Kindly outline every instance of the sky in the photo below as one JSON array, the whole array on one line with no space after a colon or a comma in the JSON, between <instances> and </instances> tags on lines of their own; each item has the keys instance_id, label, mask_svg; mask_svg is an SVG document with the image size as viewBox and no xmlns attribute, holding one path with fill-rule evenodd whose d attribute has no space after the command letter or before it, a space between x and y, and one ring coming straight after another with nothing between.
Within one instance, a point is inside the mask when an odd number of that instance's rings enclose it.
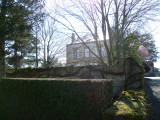
<instances>
[{"instance_id":1,"label":"sky","mask_svg":"<svg viewBox=\"0 0 160 120\"><path fill-rule=\"evenodd\" d=\"M153 21L149 22L145 28L144 27L144 31L148 32L146 33L151 33L153 35L153 39L155 40L156 47L157 47L159 52L158 56L160 57L160 16L159 14L159 21ZM48 9L51 9L53 7L53 3L52 5L53 2L54 1L50 0L47 0L47 4L46 4ZM160 68L160 58L159 58L157 62L155 63L154 64L155 67ZM52 1L52 2L51 2L49 1Z\"/></svg>"},{"instance_id":2,"label":"sky","mask_svg":"<svg viewBox=\"0 0 160 120\"><path fill-rule=\"evenodd\" d=\"M147 31L153 35L153 39L155 40L155 44L159 52L158 56L160 57L160 24L160 20L156 22L156 21L149 22L148 26L146 27ZM154 63L154 66L158 68L160 68L160 58L159 58L157 62Z\"/></svg>"},{"instance_id":3,"label":"sky","mask_svg":"<svg viewBox=\"0 0 160 120\"><path fill-rule=\"evenodd\" d=\"M160 21L158 25L159 25L157 28L156 26L157 30L155 30L155 35L153 35L154 37L155 42L157 49L158 47L159 55L158 56L160 57ZM155 63L154 64L155 67L160 68L160 58L159 58L157 62Z\"/></svg>"}]
</instances>

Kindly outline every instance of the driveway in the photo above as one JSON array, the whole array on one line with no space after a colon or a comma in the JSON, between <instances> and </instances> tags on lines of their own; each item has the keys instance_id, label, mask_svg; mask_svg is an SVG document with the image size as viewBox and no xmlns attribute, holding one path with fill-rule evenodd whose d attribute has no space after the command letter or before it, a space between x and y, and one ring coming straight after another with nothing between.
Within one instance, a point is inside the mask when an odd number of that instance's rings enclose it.
<instances>
[{"instance_id":1,"label":"driveway","mask_svg":"<svg viewBox=\"0 0 160 120\"><path fill-rule=\"evenodd\" d=\"M153 115L152 113L153 120L160 120L160 77L145 77L146 84L145 85L145 90L149 98L149 101L152 107Z\"/></svg>"}]
</instances>

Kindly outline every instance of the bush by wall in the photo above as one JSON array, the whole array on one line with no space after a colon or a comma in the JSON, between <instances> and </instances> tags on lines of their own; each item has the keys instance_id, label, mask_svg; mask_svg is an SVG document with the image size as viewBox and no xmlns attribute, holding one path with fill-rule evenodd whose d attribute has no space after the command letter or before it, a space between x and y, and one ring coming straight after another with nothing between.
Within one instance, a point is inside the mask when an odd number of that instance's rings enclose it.
<instances>
[{"instance_id":1,"label":"bush by wall","mask_svg":"<svg viewBox=\"0 0 160 120\"><path fill-rule=\"evenodd\" d=\"M76 79L72 80L60 79L38 79L34 78L32 79L18 79L1 79L0 82L0 119L3 120L102 120L102 115L103 107L109 105L112 101L112 80L92 80Z\"/></svg>"},{"instance_id":2,"label":"bush by wall","mask_svg":"<svg viewBox=\"0 0 160 120\"><path fill-rule=\"evenodd\" d=\"M142 91L127 90L129 91L123 91L122 94L118 100L110 107L106 110L104 116L104 120L150 120L151 115L150 112L150 108L148 104L147 103L146 97L144 91L140 90Z\"/></svg>"}]
</instances>

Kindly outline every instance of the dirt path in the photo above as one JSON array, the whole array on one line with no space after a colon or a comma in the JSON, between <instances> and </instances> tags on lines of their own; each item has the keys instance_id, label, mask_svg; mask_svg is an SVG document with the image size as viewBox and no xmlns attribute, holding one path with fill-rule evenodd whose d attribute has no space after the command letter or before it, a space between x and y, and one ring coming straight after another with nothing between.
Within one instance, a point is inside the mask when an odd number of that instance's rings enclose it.
<instances>
[{"instance_id":1,"label":"dirt path","mask_svg":"<svg viewBox=\"0 0 160 120\"><path fill-rule=\"evenodd\" d=\"M149 78L145 78L146 83L145 86L145 90L149 98L149 101L152 107L153 114L152 115L153 120L160 120L160 77L149 77L151 78L147 77Z\"/></svg>"}]
</instances>

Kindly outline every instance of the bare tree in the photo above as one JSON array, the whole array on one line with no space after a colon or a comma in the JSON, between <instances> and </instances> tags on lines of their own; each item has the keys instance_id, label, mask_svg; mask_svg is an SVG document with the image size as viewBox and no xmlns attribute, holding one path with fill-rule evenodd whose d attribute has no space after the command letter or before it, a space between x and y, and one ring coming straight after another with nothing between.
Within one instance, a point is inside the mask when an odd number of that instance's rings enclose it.
<instances>
[{"instance_id":1,"label":"bare tree","mask_svg":"<svg viewBox=\"0 0 160 120\"><path fill-rule=\"evenodd\" d=\"M59 18L55 20L60 23L66 28L72 32L74 32L85 46L95 55L100 62L98 63L103 64L106 62L102 59L102 55L99 42L100 40L104 40L104 44L106 49L108 62L108 66L109 65L120 63L123 59L123 54L121 50L123 46L123 41L127 35L128 31L132 32L140 28L145 23L150 20L156 20L156 15L159 14L160 10L160 1L158 0L154 0L150 1L146 0L91 0L87 1L83 0L70 0L66 1L63 1L63 5L59 0L57 3L56 9L57 11L56 12L59 16ZM84 39L83 41L83 36L87 36L86 35L92 36L92 40L96 41L97 47L99 54L99 56L98 56L86 45Z\"/></svg>"},{"instance_id":2,"label":"bare tree","mask_svg":"<svg viewBox=\"0 0 160 120\"><path fill-rule=\"evenodd\" d=\"M64 53L65 43L64 39L62 38L62 34L58 29L56 25L56 21L47 20L42 24L41 25L41 30L39 32L39 37L41 50L42 50L40 54L41 55L40 58L42 59L42 63L43 67L49 67L57 65L58 61L58 57L59 59L61 54L62 55Z\"/></svg>"},{"instance_id":3,"label":"bare tree","mask_svg":"<svg viewBox=\"0 0 160 120\"><path fill-rule=\"evenodd\" d=\"M39 68L37 67L39 67L39 62L40 62L39 58L40 50L40 44L39 33L41 28L40 25L43 24L44 21L39 23L38 20L33 29L33 33L35 38L34 37L35 41L34 39L35 53L35 67Z\"/></svg>"},{"instance_id":4,"label":"bare tree","mask_svg":"<svg viewBox=\"0 0 160 120\"><path fill-rule=\"evenodd\" d=\"M145 0L129 0L131 1L125 0L110 0L110 4L109 5L112 9L105 10L108 8L106 4L107 3L105 0L101 0L101 8L103 11L107 11L104 14L105 21L107 24L109 39L113 41L116 47L116 59L118 63L122 60L121 59L123 60L123 56L124 56L121 50L123 46L123 41L127 35L128 31L134 31L140 27L142 27L139 25L143 24L143 26L145 21L147 23L148 20L155 20L154 17L156 14L160 12L160 1L156 0L151 1ZM113 16L113 20L114 22L111 30L111 21L108 17Z\"/></svg>"}]
</instances>

